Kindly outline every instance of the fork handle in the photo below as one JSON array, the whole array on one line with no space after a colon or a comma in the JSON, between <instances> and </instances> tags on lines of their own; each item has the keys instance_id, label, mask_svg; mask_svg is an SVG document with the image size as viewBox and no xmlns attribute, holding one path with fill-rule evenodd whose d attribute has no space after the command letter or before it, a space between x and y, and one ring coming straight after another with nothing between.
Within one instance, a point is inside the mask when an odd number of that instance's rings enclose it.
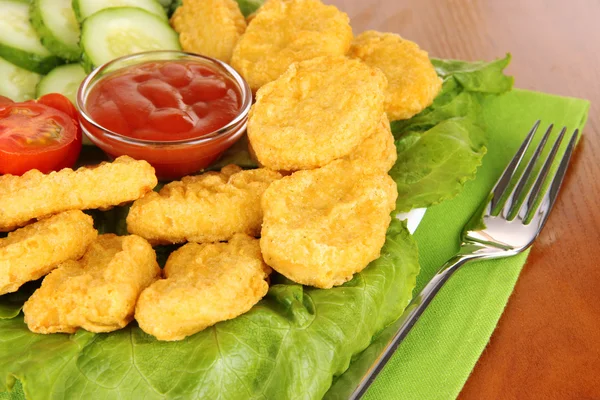
<instances>
[{"instance_id":1,"label":"fork handle","mask_svg":"<svg viewBox=\"0 0 600 400\"><path fill-rule=\"evenodd\" d=\"M459 253L443 264L433 277L413 299L408 305L399 321L395 324L400 324L396 332L370 369L361 380L360 384L352 394L349 399L353 400L360 399L387 363L399 345L408 334L419 318L442 287L458 268L474 257Z\"/></svg>"}]
</instances>

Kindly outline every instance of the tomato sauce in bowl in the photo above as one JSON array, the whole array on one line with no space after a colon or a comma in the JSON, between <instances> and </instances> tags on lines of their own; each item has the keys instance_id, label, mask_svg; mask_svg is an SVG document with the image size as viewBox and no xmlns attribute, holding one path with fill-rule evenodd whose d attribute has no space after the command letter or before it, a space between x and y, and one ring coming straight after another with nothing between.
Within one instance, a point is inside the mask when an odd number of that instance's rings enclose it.
<instances>
[{"instance_id":1,"label":"tomato sauce in bowl","mask_svg":"<svg viewBox=\"0 0 600 400\"><path fill-rule=\"evenodd\" d=\"M184 52L161 51L136 54L112 61L94 71L81 85L77 100L81 113L82 128L91 141L113 157L126 154L134 158L146 160L155 167L158 177L164 179L176 179L205 168L213 162L244 133L252 95L247 83L229 66L217 60Z\"/></svg>"}]
</instances>

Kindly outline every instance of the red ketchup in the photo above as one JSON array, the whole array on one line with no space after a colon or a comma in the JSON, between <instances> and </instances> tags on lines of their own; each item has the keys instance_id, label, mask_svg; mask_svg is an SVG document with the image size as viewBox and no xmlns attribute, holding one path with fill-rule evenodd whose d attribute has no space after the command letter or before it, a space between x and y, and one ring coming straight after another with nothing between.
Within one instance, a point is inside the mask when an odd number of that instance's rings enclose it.
<instances>
[{"instance_id":1,"label":"red ketchup","mask_svg":"<svg viewBox=\"0 0 600 400\"><path fill-rule=\"evenodd\" d=\"M163 146L172 142L198 139L207 136L218 136L214 133L229 124L240 112L242 100L240 90L234 81L222 72L210 66L191 61L153 61L127 67L105 76L92 87L86 100L86 110L93 121L104 128L122 136L140 141L149 141L147 147L132 146L126 142L112 141L98 132L93 132L94 136L108 141L103 148L111 155L127 154L135 158L148 160L156 169L160 178L174 178L197 171L216 159L232 142L219 137L200 146L184 145Z\"/></svg>"}]
</instances>

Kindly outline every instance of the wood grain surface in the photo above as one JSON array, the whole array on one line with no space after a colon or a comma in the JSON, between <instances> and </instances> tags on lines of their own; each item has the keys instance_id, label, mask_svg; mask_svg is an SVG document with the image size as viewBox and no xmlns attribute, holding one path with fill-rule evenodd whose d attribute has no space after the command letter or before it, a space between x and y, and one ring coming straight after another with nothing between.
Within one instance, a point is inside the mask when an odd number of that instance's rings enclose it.
<instances>
[{"instance_id":1,"label":"wood grain surface","mask_svg":"<svg viewBox=\"0 0 600 400\"><path fill-rule=\"evenodd\" d=\"M511 51L514 59L507 72L515 76L515 85L521 88L589 99L592 105L584 136L553 212L520 277L515 290L493 336L461 394L460 399L557 399L568 400L600 399L600 80L600 0L325 0L349 13L355 33L368 29L395 32L416 42L433 56L468 60L493 59Z\"/></svg>"}]
</instances>

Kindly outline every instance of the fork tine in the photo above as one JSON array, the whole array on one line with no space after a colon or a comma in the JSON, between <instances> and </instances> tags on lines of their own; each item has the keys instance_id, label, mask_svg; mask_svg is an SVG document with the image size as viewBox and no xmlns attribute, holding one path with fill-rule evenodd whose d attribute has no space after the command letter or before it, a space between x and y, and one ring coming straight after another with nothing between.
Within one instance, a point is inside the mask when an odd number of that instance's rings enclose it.
<instances>
[{"instance_id":1,"label":"fork tine","mask_svg":"<svg viewBox=\"0 0 600 400\"><path fill-rule=\"evenodd\" d=\"M549 211L554 204L574 150L579 133L577 128L571 138L563 155L557 170L551 182L548 190L545 195L541 206L540 215L547 216ZM544 166L527 198L519 211L519 215L524 221L528 214L537 211L532 209L536 203L545 180L566 131L566 127L564 127L551 152L548 157Z\"/></svg>"},{"instance_id":2,"label":"fork tine","mask_svg":"<svg viewBox=\"0 0 600 400\"><path fill-rule=\"evenodd\" d=\"M534 184L527 195L525 200L522 205L518 215L524 219L533 206L542 188L542 186L547 176L558 151L558 149L564 137L566 131L566 127L563 127L544 163L543 166L535 180Z\"/></svg>"},{"instance_id":3,"label":"fork tine","mask_svg":"<svg viewBox=\"0 0 600 400\"><path fill-rule=\"evenodd\" d=\"M510 183L516 172L522 160L524 155L528 148L541 122L540 120L536 121L536 122L508 165L492 190L493 196L489 205L489 209L488 214L492 212L496 207Z\"/></svg>"},{"instance_id":4,"label":"fork tine","mask_svg":"<svg viewBox=\"0 0 600 400\"><path fill-rule=\"evenodd\" d=\"M523 191L540 156L544 148L553 128L553 123L548 128L534 152L517 184L505 202L502 212L502 216L508 219L516 199L518 201Z\"/></svg>"}]
</instances>

